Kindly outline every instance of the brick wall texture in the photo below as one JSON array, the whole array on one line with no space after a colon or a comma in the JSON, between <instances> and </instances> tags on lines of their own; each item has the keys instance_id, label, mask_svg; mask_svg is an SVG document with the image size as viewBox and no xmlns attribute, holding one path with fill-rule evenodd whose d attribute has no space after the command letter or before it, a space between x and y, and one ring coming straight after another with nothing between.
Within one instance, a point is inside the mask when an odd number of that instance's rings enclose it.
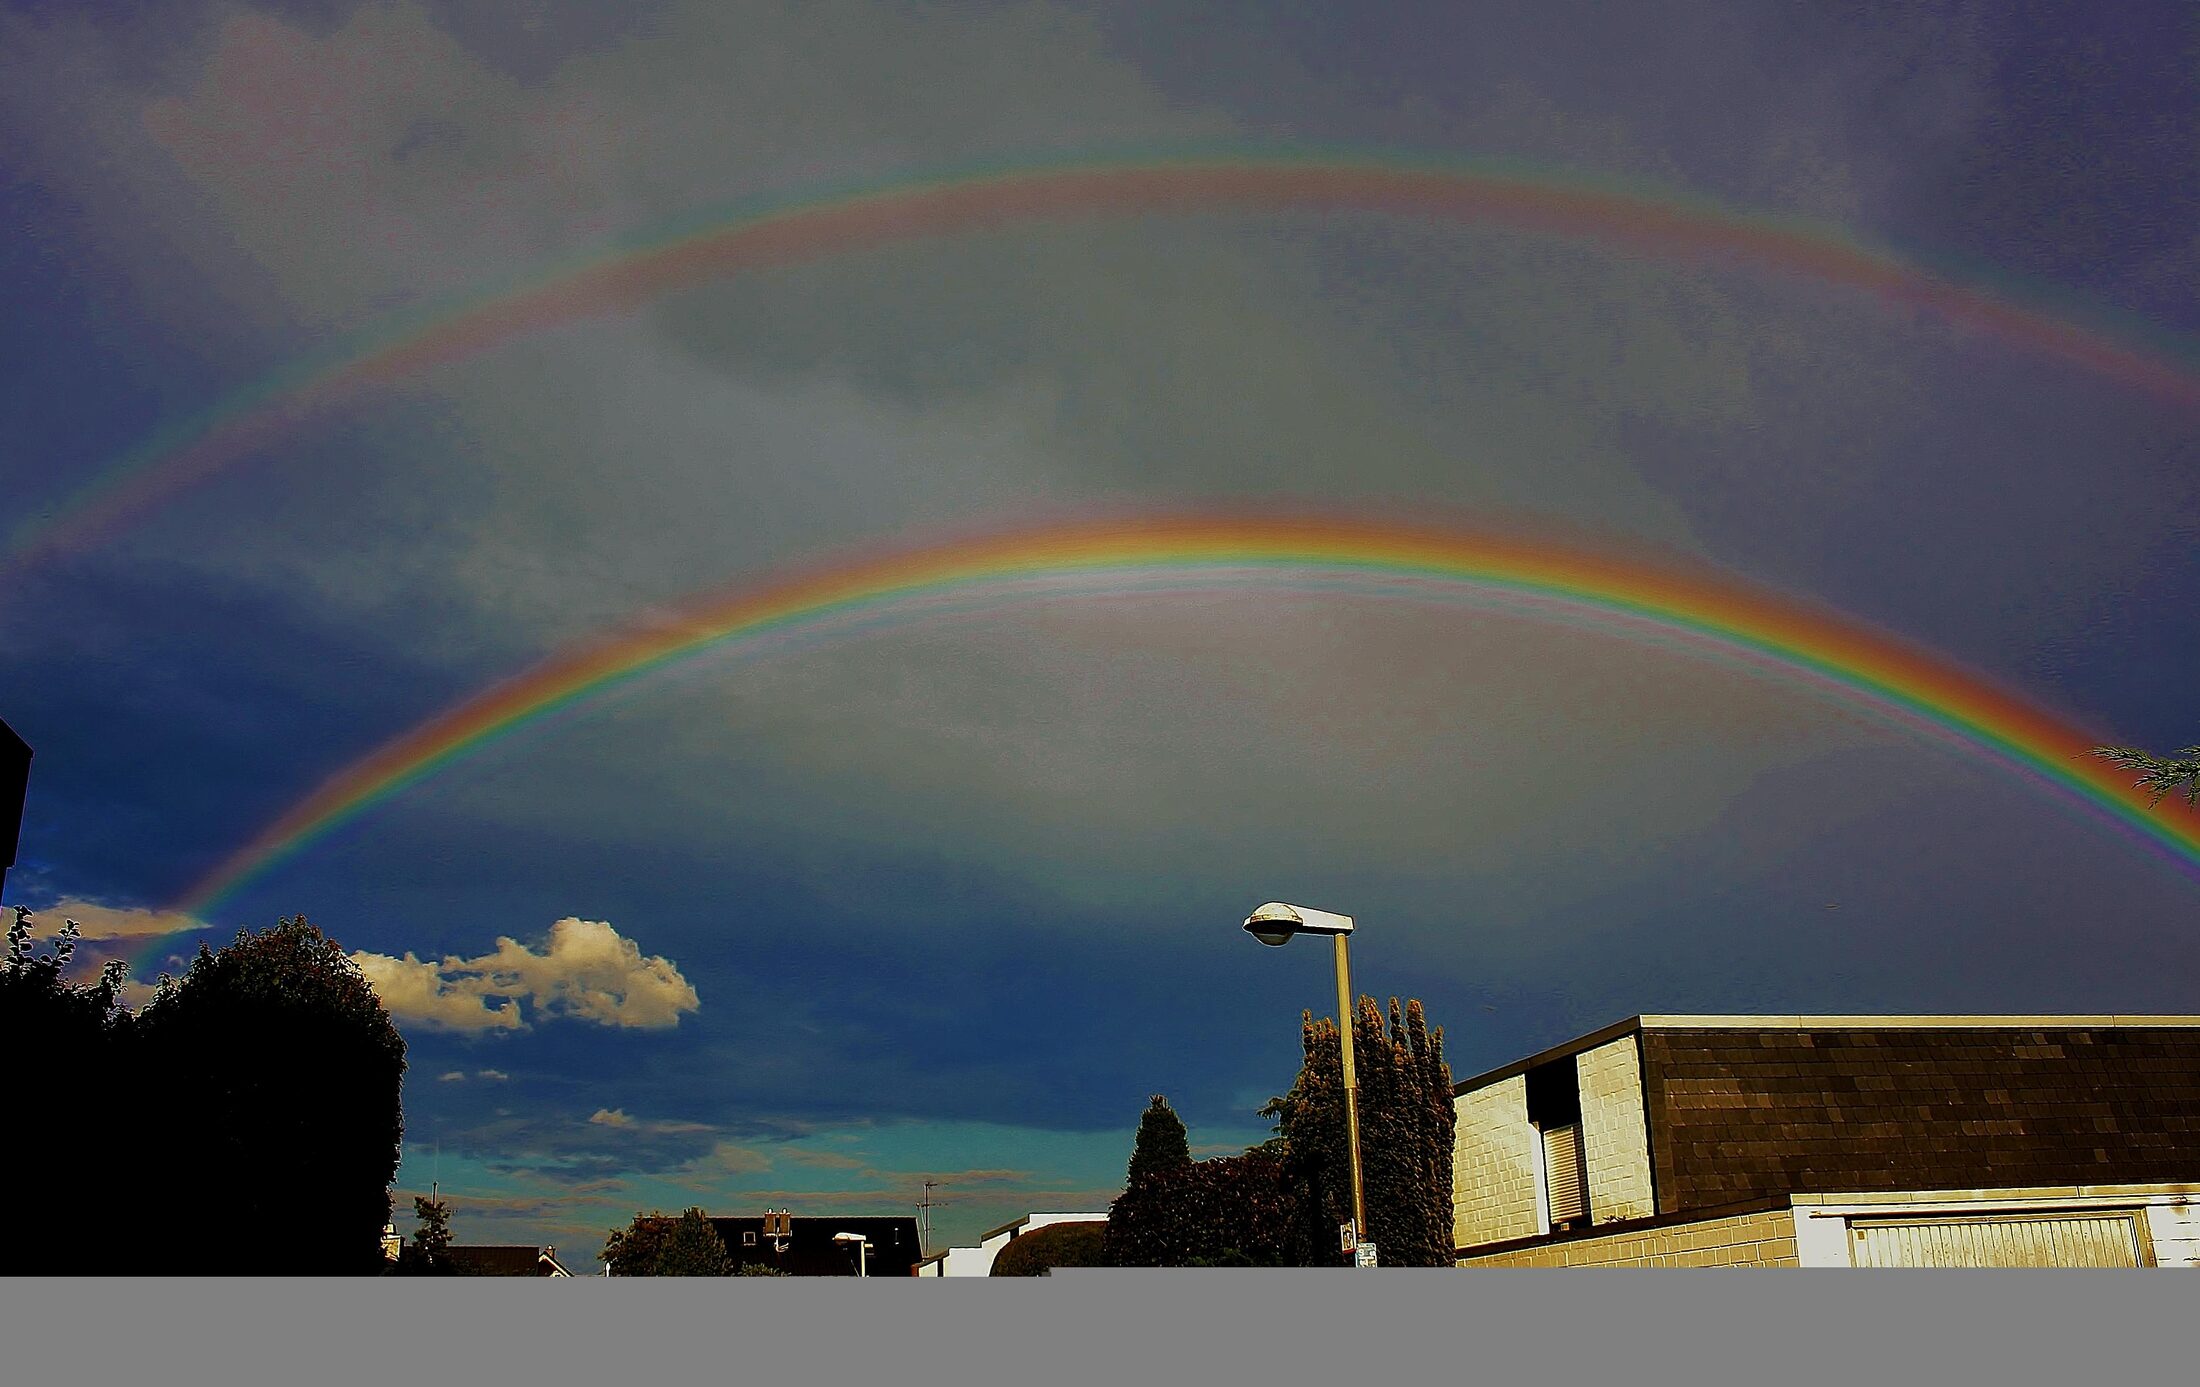
<instances>
[{"instance_id":1,"label":"brick wall texture","mask_svg":"<svg viewBox=\"0 0 2200 1387\"><path fill-rule=\"evenodd\" d=\"M1486 1255L1460 1258L1458 1265L1466 1267L1639 1267L1666 1266L1747 1267L1790 1267L1798 1265L1792 1212L1784 1208L1757 1213L1705 1219L1700 1222L1590 1236Z\"/></svg>"},{"instance_id":2,"label":"brick wall texture","mask_svg":"<svg viewBox=\"0 0 2200 1387\"><path fill-rule=\"evenodd\" d=\"M2200 1150L2200 1029L2103 1028L2045 1030L1924 1028L1798 1030L1652 1029L1640 1034L1659 1213L1673 1213L1786 1193L2172 1182L2191 1179Z\"/></svg>"},{"instance_id":3,"label":"brick wall texture","mask_svg":"<svg viewBox=\"0 0 2200 1387\"><path fill-rule=\"evenodd\" d=\"M1527 1118L1525 1080L1517 1075L1455 1099L1454 1231L1455 1247L1538 1235L1540 1228L1537 1210L1538 1137Z\"/></svg>"},{"instance_id":4,"label":"brick wall texture","mask_svg":"<svg viewBox=\"0 0 2200 1387\"><path fill-rule=\"evenodd\" d=\"M1631 1035L1581 1053L1577 1059L1585 1156L1590 1192L1590 1217L1593 1224L1648 1217L1656 1214L1639 1055L1635 1037Z\"/></svg>"}]
</instances>

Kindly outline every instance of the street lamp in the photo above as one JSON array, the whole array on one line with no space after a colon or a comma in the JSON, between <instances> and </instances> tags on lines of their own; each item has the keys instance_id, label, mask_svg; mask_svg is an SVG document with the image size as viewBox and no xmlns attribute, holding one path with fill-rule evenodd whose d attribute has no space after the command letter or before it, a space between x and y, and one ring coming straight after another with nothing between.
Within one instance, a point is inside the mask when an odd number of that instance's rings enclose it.
<instances>
[{"instance_id":1,"label":"street lamp","mask_svg":"<svg viewBox=\"0 0 2200 1387\"><path fill-rule=\"evenodd\" d=\"M840 1232L833 1235L833 1242L843 1244L857 1244L859 1251L859 1277L867 1277L867 1255L872 1247L871 1242L860 1233Z\"/></svg>"},{"instance_id":2,"label":"street lamp","mask_svg":"<svg viewBox=\"0 0 2200 1387\"><path fill-rule=\"evenodd\" d=\"M1367 1224L1357 1105L1356 1070L1353 1043L1352 1004L1347 941L1354 927L1353 917L1272 901L1257 908L1242 927L1265 945L1281 946L1300 933L1332 936L1339 1009L1339 1026L1353 1200L1354 1240L1364 1237Z\"/></svg>"}]
</instances>

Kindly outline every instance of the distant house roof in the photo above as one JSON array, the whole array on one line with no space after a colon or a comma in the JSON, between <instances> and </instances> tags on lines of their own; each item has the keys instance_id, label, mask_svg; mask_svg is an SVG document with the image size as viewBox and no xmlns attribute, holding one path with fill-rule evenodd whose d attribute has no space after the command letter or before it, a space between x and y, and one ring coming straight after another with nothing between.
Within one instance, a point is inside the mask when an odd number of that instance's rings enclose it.
<instances>
[{"instance_id":1,"label":"distant house roof","mask_svg":"<svg viewBox=\"0 0 2200 1387\"><path fill-rule=\"evenodd\" d=\"M858 1271L856 1248L833 1241L836 1233L857 1233L873 1244L867 1258L870 1276L910 1276L922 1258L915 1216L797 1216L792 1219L785 1253L775 1251L772 1238L763 1234L764 1222L762 1215L710 1217L735 1262L769 1266L796 1276L854 1276Z\"/></svg>"},{"instance_id":2,"label":"distant house roof","mask_svg":"<svg viewBox=\"0 0 2200 1387\"><path fill-rule=\"evenodd\" d=\"M570 1277L571 1273L556 1259L553 1248L530 1245L450 1245L446 1254L464 1274L478 1276L523 1277Z\"/></svg>"}]
</instances>

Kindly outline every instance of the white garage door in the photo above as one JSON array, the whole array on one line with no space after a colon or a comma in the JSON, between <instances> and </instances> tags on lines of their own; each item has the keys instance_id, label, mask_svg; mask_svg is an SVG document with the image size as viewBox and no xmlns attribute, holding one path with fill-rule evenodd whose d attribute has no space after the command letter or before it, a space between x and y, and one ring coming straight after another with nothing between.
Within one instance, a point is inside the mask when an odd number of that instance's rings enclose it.
<instances>
[{"instance_id":1,"label":"white garage door","mask_svg":"<svg viewBox=\"0 0 2200 1387\"><path fill-rule=\"evenodd\" d=\"M2134 1212L2100 1214L1858 1220L1851 1223L1852 1261L1856 1266L1947 1267L2134 1267L2142 1265L2140 1224Z\"/></svg>"}]
</instances>

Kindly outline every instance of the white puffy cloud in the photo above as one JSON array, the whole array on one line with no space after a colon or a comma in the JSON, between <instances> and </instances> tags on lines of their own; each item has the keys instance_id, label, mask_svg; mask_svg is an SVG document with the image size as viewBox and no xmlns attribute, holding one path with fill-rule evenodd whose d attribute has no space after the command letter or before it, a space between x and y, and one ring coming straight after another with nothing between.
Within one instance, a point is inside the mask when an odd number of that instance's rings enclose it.
<instances>
[{"instance_id":1,"label":"white puffy cloud","mask_svg":"<svg viewBox=\"0 0 2200 1387\"><path fill-rule=\"evenodd\" d=\"M699 1009L699 996L670 959L643 956L638 946L607 923L569 917L555 922L542 949L500 936L493 951L475 958L449 956L438 962L423 961L408 951L402 958L363 952L352 955L394 1018L455 1030L523 1029L529 1022L527 1007L538 1018L571 1017L610 1027L656 1029L677 1025L680 1015Z\"/></svg>"},{"instance_id":2,"label":"white puffy cloud","mask_svg":"<svg viewBox=\"0 0 2200 1387\"><path fill-rule=\"evenodd\" d=\"M632 1127L634 1119L622 1109L612 1109L600 1108L587 1119L591 1124L621 1128Z\"/></svg>"},{"instance_id":3,"label":"white puffy cloud","mask_svg":"<svg viewBox=\"0 0 2200 1387\"><path fill-rule=\"evenodd\" d=\"M56 931L64 920L73 920L78 924L81 937L86 940L145 938L208 929L204 923L186 914L140 907L116 907L85 899L69 898L39 909L36 922L43 932Z\"/></svg>"}]
</instances>

